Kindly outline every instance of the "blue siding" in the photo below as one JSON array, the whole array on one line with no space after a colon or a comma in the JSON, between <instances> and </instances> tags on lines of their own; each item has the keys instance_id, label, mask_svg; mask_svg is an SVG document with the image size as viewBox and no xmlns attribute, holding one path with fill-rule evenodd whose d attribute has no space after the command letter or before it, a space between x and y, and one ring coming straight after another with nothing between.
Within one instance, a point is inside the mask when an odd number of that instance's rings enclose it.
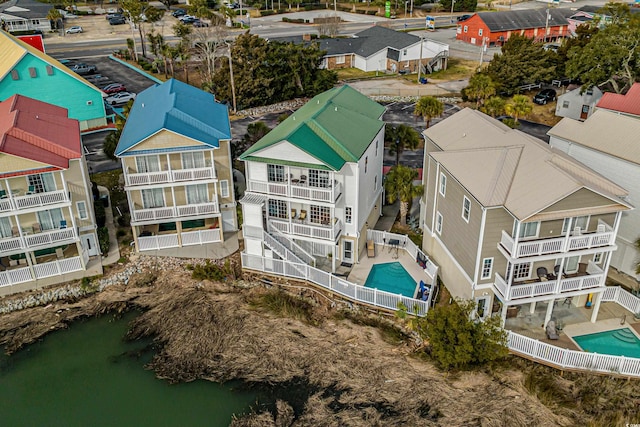
<instances>
[{"instance_id":1,"label":"blue siding","mask_svg":"<svg viewBox=\"0 0 640 427\"><path fill-rule=\"evenodd\" d=\"M27 53L14 69L18 71L19 79L14 81L10 72L0 83L0 101L4 101L15 94L19 94L68 109L69 117L82 121L105 118L106 114L101 92L96 88L92 87L53 67L53 75L48 75L46 68L48 64L39 58ZM36 68L36 77L30 77L29 68Z\"/></svg>"}]
</instances>

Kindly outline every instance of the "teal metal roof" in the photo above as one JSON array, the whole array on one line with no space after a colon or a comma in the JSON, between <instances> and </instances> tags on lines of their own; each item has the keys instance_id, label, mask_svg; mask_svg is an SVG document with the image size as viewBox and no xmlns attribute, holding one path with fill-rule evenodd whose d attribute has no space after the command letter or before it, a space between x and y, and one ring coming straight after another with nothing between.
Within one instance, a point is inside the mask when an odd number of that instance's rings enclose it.
<instances>
[{"instance_id":1,"label":"teal metal roof","mask_svg":"<svg viewBox=\"0 0 640 427\"><path fill-rule=\"evenodd\" d=\"M132 107L115 152L116 156L123 156L137 154L134 147L138 144L159 131L165 129L187 137L214 148L218 148L220 140L232 139L227 106L220 104L215 101L214 95L174 79L170 79L165 83L153 86L138 94ZM194 142L194 147L200 145ZM171 151L171 146L166 148Z\"/></svg>"},{"instance_id":2,"label":"teal metal roof","mask_svg":"<svg viewBox=\"0 0 640 427\"><path fill-rule=\"evenodd\" d=\"M347 85L324 92L316 96L241 155L239 159L256 161L261 157L259 151L285 140L317 159L332 170L340 170L346 162L357 162L383 126L384 122L380 120L385 108Z\"/></svg>"}]
</instances>

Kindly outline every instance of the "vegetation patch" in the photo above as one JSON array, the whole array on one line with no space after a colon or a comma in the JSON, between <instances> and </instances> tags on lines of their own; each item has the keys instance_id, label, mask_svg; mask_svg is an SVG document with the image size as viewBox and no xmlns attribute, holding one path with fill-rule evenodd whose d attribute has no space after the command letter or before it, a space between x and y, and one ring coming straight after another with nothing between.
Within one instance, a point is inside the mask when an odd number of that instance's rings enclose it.
<instances>
[{"instance_id":1,"label":"vegetation patch","mask_svg":"<svg viewBox=\"0 0 640 427\"><path fill-rule=\"evenodd\" d=\"M271 312L281 317L287 317L299 320L309 324L318 323L314 316L314 307L308 302L300 298L293 296L283 290L275 289L255 296L250 296L248 299L250 306Z\"/></svg>"}]
</instances>

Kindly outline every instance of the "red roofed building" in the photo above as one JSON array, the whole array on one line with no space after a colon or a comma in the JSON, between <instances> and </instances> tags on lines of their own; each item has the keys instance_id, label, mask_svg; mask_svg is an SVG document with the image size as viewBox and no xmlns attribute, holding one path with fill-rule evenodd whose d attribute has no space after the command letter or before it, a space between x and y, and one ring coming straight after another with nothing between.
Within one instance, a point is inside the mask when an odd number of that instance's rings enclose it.
<instances>
[{"instance_id":1,"label":"red roofed building","mask_svg":"<svg viewBox=\"0 0 640 427\"><path fill-rule=\"evenodd\" d=\"M81 146L79 121L68 118L67 109L19 95L15 95L0 103L0 295L22 291L102 273L100 259L89 259L99 255L91 190L86 163Z\"/></svg>"},{"instance_id":2,"label":"red roofed building","mask_svg":"<svg viewBox=\"0 0 640 427\"><path fill-rule=\"evenodd\" d=\"M640 83L634 83L625 95L613 93L604 93L602 97L596 106L599 109L604 109L617 112L631 116L640 117Z\"/></svg>"}]
</instances>

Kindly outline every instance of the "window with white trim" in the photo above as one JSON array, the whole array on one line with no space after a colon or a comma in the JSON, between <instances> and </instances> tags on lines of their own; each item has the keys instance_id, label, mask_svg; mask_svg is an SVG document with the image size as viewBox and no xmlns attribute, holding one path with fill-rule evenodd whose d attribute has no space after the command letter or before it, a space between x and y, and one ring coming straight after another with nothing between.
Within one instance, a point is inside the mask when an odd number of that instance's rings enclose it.
<instances>
[{"instance_id":1,"label":"window with white trim","mask_svg":"<svg viewBox=\"0 0 640 427\"><path fill-rule=\"evenodd\" d=\"M78 201L77 203L76 201L76 206L78 214L78 217L82 220L88 219L88 213L85 201Z\"/></svg>"},{"instance_id":2,"label":"window with white trim","mask_svg":"<svg viewBox=\"0 0 640 427\"><path fill-rule=\"evenodd\" d=\"M229 181L227 180L221 180L220 183L220 189L221 197L223 198L227 198L230 196L229 191Z\"/></svg>"},{"instance_id":3,"label":"window with white trim","mask_svg":"<svg viewBox=\"0 0 640 427\"><path fill-rule=\"evenodd\" d=\"M182 161L182 165L183 169L203 168L206 166L204 152L200 151L195 152L187 152L181 154Z\"/></svg>"},{"instance_id":4,"label":"window with white trim","mask_svg":"<svg viewBox=\"0 0 640 427\"><path fill-rule=\"evenodd\" d=\"M345 55L338 55L340 56L336 56L336 64L344 64L346 60Z\"/></svg>"},{"instance_id":5,"label":"window with white trim","mask_svg":"<svg viewBox=\"0 0 640 427\"><path fill-rule=\"evenodd\" d=\"M278 218L287 219L288 215L287 203L282 200L273 199L268 200L268 206L269 216Z\"/></svg>"},{"instance_id":6,"label":"window with white trim","mask_svg":"<svg viewBox=\"0 0 640 427\"><path fill-rule=\"evenodd\" d=\"M437 212L436 217L436 223L435 227L438 234L441 234L442 230L443 220L442 214L441 216L440 212Z\"/></svg>"},{"instance_id":7,"label":"window with white trim","mask_svg":"<svg viewBox=\"0 0 640 427\"><path fill-rule=\"evenodd\" d=\"M521 223L520 227L519 238L524 238L537 237L538 233L538 230L539 222L529 222L527 223Z\"/></svg>"},{"instance_id":8,"label":"window with white trim","mask_svg":"<svg viewBox=\"0 0 640 427\"><path fill-rule=\"evenodd\" d=\"M52 191L55 191L56 189L55 179L52 173L48 173L34 174L28 176L28 181L29 187L34 187L28 190L33 191L36 193L40 193Z\"/></svg>"},{"instance_id":9,"label":"window with white trim","mask_svg":"<svg viewBox=\"0 0 640 427\"><path fill-rule=\"evenodd\" d=\"M439 191L442 196L445 196L446 194L446 187L447 177L442 173L441 172L440 179Z\"/></svg>"},{"instance_id":10,"label":"window with white trim","mask_svg":"<svg viewBox=\"0 0 640 427\"><path fill-rule=\"evenodd\" d=\"M285 180L284 166L280 165L268 164L268 181L271 182L284 182Z\"/></svg>"},{"instance_id":11,"label":"window with white trim","mask_svg":"<svg viewBox=\"0 0 640 427\"><path fill-rule=\"evenodd\" d=\"M147 156L136 156L135 161L136 159L137 173L145 173L156 172L160 171L160 164L159 159L157 155L151 155Z\"/></svg>"},{"instance_id":12,"label":"window with white trim","mask_svg":"<svg viewBox=\"0 0 640 427\"><path fill-rule=\"evenodd\" d=\"M328 171L316 170L310 169L308 173L309 173L308 180L309 178L309 186L314 187L318 187L325 188L329 187L330 175Z\"/></svg>"},{"instance_id":13,"label":"window with white trim","mask_svg":"<svg viewBox=\"0 0 640 427\"><path fill-rule=\"evenodd\" d=\"M38 221L42 230L48 230L57 229L62 226L62 221L64 221L64 217L60 208L56 208L37 212Z\"/></svg>"},{"instance_id":14,"label":"window with white trim","mask_svg":"<svg viewBox=\"0 0 640 427\"><path fill-rule=\"evenodd\" d=\"M468 32L468 27L466 24L463 28L463 32L466 33Z\"/></svg>"},{"instance_id":15,"label":"window with white trim","mask_svg":"<svg viewBox=\"0 0 640 427\"><path fill-rule=\"evenodd\" d=\"M463 196L463 200L462 215L463 219L468 223L469 222L470 214L470 206L471 208L470 200L465 196Z\"/></svg>"},{"instance_id":16,"label":"window with white trim","mask_svg":"<svg viewBox=\"0 0 640 427\"><path fill-rule=\"evenodd\" d=\"M330 224L330 219L331 211L329 207L313 205L310 208L310 214L309 221L312 223L326 225Z\"/></svg>"},{"instance_id":17,"label":"window with white trim","mask_svg":"<svg viewBox=\"0 0 640 427\"><path fill-rule=\"evenodd\" d=\"M165 207L164 200L164 194L162 188L156 188L154 189L145 189L141 190L142 199L143 203L143 208L147 209L150 208Z\"/></svg>"},{"instance_id":18,"label":"window with white trim","mask_svg":"<svg viewBox=\"0 0 640 427\"><path fill-rule=\"evenodd\" d=\"M521 263L519 264L515 264L514 267L513 279L523 279L528 278L530 277L531 269L531 263Z\"/></svg>"},{"instance_id":19,"label":"window with white trim","mask_svg":"<svg viewBox=\"0 0 640 427\"><path fill-rule=\"evenodd\" d=\"M0 238L9 238L13 237L12 229L12 225L11 221L9 217L0 217Z\"/></svg>"},{"instance_id":20,"label":"window with white trim","mask_svg":"<svg viewBox=\"0 0 640 427\"><path fill-rule=\"evenodd\" d=\"M483 30L481 27L478 31L478 35L481 36L483 35Z\"/></svg>"},{"instance_id":21,"label":"window with white trim","mask_svg":"<svg viewBox=\"0 0 640 427\"><path fill-rule=\"evenodd\" d=\"M597 264L601 264L602 262L603 257L603 253L601 252L597 252L599 253L595 253L593 257L593 262Z\"/></svg>"},{"instance_id":22,"label":"window with white trim","mask_svg":"<svg viewBox=\"0 0 640 427\"><path fill-rule=\"evenodd\" d=\"M208 202L208 184L197 184L195 185L190 185L186 186L187 202L189 204L195 204L204 203Z\"/></svg>"},{"instance_id":23,"label":"window with white trim","mask_svg":"<svg viewBox=\"0 0 640 427\"><path fill-rule=\"evenodd\" d=\"M350 224L352 223L352 207L345 207L345 223Z\"/></svg>"},{"instance_id":24,"label":"window with white trim","mask_svg":"<svg viewBox=\"0 0 640 427\"><path fill-rule=\"evenodd\" d=\"M482 264L482 268L481 279L487 279L491 278L492 272L493 260L495 259L491 258L484 258Z\"/></svg>"}]
</instances>

